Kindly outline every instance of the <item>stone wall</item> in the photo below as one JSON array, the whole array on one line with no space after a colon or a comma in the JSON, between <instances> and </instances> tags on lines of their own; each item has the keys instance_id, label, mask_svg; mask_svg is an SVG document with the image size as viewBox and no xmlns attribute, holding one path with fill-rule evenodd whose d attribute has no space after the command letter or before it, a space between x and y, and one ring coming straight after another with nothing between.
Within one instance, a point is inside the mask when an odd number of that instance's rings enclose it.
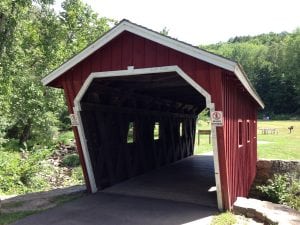
<instances>
[{"instance_id":1,"label":"stone wall","mask_svg":"<svg viewBox=\"0 0 300 225\"><path fill-rule=\"evenodd\" d=\"M274 174L280 174L291 173L295 174L297 178L300 178L300 161L296 161L296 160L292 161L286 160L266 160L265 159L257 161L256 170L257 168L256 177L252 185L249 195L251 197L257 197L259 194L256 189L255 187L258 185L262 185L267 183L267 180L273 178Z\"/></svg>"}]
</instances>

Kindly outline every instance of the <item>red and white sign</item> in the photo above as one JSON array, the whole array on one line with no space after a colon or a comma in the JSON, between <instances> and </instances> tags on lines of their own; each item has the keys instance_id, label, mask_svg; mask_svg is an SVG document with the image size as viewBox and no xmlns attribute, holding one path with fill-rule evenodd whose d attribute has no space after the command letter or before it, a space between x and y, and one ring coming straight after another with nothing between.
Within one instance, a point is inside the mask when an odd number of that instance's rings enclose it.
<instances>
[{"instance_id":1,"label":"red and white sign","mask_svg":"<svg viewBox=\"0 0 300 225\"><path fill-rule=\"evenodd\" d=\"M215 111L211 113L211 123L214 125L219 126L223 126L223 112L221 111Z\"/></svg>"}]
</instances>

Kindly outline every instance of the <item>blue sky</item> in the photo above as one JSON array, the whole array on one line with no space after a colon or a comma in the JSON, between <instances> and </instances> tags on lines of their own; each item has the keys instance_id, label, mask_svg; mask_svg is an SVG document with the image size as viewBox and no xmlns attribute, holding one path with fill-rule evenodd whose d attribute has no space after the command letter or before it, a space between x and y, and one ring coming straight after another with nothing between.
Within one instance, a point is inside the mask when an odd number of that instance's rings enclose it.
<instances>
[{"instance_id":1,"label":"blue sky","mask_svg":"<svg viewBox=\"0 0 300 225\"><path fill-rule=\"evenodd\" d=\"M263 33L287 31L290 32L300 26L300 0L187 0L183 1L171 0L149 0L145 1L141 0L82 0L91 6L94 11L98 12L100 16L121 20L125 18L154 30L160 31L166 26L169 30L169 35L194 45L215 43L228 40L231 37L247 35L254 35ZM56 0L56 4L59 5L63 0Z\"/></svg>"}]
</instances>

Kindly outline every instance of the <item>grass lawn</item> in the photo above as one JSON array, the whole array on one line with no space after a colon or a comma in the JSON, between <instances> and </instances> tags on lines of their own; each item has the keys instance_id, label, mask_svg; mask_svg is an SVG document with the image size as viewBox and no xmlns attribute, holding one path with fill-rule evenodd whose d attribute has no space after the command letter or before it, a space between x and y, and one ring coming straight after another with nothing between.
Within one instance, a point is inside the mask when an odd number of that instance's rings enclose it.
<instances>
[{"instance_id":1,"label":"grass lawn","mask_svg":"<svg viewBox=\"0 0 300 225\"><path fill-rule=\"evenodd\" d=\"M278 130L278 134L261 134L261 130L258 130L258 158L277 159L282 159L291 160L293 159L300 160L300 121L295 121L289 120L287 121L258 121L258 128L275 128ZM294 126L293 132L289 133L288 127Z\"/></svg>"},{"instance_id":2,"label":"grass lawn","mask_svg":"<svg viewBox=\"0 0 300 225\"><path fill-rule=\"evenodd\" d=\"M37 211L24 211L20 212L6 213L0 213L0 225L6 225L16 221L25 217L33 214L39 212Z\"/></svg>"},{"instance_id":3,"label":"grass lawn","mask_svg":"<svg viewBox=\"0 0 300 225\"><path fill-rule=\"evenodd\" d=\"M286 120L284 121L258 121L258 156L259 158L274 159L300 160L300 121ZM200 140L200 145L198 145L197 135L196 134L195 147L195 154L199 154L207 152L212 151L212 144L209 144L209 139L207 135L201 135ZM279 134L262 134L259 128L276 128ZM198 121L197 128L203 130L207 129L211 129L209 124L204 121ZM288 127L295 126L291 133L289 133Z\"/></svg>"},{"instance_id":4,"label":"grass lawn","mask_svg":"<svg viewBox=\"0 0 300 225\"><path fill-rule=\"evenodd\" d=\"M212 152L212 143L209 143L209 136L207 135L201 135L200 138L200 144L198 144L198 136L196 132L194 150L194 154L200 154L208 152ZM196 131L197 132L197 130L211 130L211 128L210 123L206 122L209 120L207 118L207 121L199 120L198 119Z\"/></svg>"}]
</instances>

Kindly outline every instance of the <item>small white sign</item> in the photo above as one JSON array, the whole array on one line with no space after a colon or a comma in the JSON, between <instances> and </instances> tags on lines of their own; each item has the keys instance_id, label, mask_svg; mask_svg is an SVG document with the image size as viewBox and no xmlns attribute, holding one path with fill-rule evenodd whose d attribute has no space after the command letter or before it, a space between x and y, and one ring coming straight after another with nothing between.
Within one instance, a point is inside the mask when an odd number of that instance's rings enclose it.
<instances>
[{"instance_id":1,"label":"small white sign","mask_svg":"<svg viewBox=\"0 0 300 225\"><path fill-rule=\"evenodd\" d=\"M211 123L214 125L219 126L223 126L223 112L221 111L215 111L211 113Z\"/></svg>"},{"instance_id":2,"label":"small white sign","mask_svg":"<svg viewBox=\"0 0 300 225\"><path fill-rule=\"evenodd\" d=\"M76 114L70 114L71 125L74 126L78 126L79 124L78 119Z\"/></svg>"}]
</instances>

